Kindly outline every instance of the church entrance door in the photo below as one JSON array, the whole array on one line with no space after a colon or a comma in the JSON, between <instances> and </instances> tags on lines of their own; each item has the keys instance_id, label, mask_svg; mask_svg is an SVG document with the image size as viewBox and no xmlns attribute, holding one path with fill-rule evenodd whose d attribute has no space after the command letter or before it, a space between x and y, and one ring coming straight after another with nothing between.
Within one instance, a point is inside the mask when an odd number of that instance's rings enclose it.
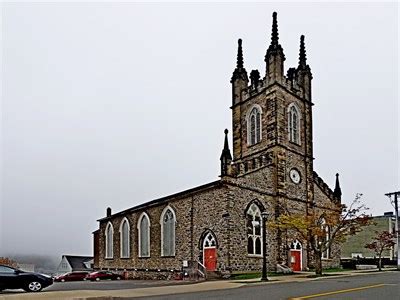
<instances>
[{"instance_id":1,"label":"church entrance door","mask_svg":"<svg viewBox=\"0 0 400 300\"><path fill-rule=\"evenodd\" d=\"M214 236L211 232L208 232L205 236L205 237L203 241L203 262L205 267L207 271L214 271L216 270L217 260L217 253L216 240Z\"/></svg>"},{"instance_id":2,"label":"church entrance door","mask_svg":"<svg viewBox=\"0 0 400 300\"><path fill-rule=\"evenodd\" d=\"M301 243L297 240L296 240L290 244L290 265L293 271L301 271L302 267L302 248Z\"/></svg>"},{"instance_id":3,"label":"church entrance door","mask_svg":"<svg viewBox=\"0 0 400 300\"><path fill-rule=\"evenodd\" d=\"M290 253L291 257L291 267L293 271L301 271L300 256L300 251L293 250L292 249Z\"/></svg>"},{"instance_id":4,"label":"church entrance door","mask_svg":"<svg viewBox=\"0 0 400 300\"><path fill-rule=\"evenodd\" d=\"M206 268L207 271L215 271L216 267L216 249L215 247L213 248L208 248L204 249L204 264Z\"/></svg>"}]
</instances>

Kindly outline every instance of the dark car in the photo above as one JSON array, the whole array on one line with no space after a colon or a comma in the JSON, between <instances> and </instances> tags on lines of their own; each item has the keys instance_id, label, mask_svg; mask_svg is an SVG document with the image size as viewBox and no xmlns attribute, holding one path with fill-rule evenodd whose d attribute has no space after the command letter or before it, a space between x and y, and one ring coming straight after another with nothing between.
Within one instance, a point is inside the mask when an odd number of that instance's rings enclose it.
<instances>
[{"instance_id":1,"label":"dark car","mask_svg":"<svg viewBox=\"0 0 400 300\"><path fill-rule=\"evenodd\" d=\"M49 286L53 284L53 280L50 276L43 274L30 272L26 272L4 265L0 265L0 291L7 289L23 289L28 292L39 292L44 288Z\"/></svg>"},{"instance_id":2,"label":"dark car","mask_svg":"<svg viewBox=\"0 0 400 300\"><path fill-rule=\"evenodd\" d=\"M95 271L97 272L93 272L88 275L87 275L86 279L89 280L93 281L106 280L121 280L122 278L122 276L118 274L113 273L108 271Z\"/></svg>"},{"instance_id":3,"label":"dark car","mask_svg":"<svg viewBox=\"0 0 400 300\"><path fill-rule=\"evenodd\" d=\"M90 273L88 272L69 272L71 273L66 273L62 275L56 276L54 279L54 281L60 282L71 281L79 281L86 280L86 276Z\"/></svg>"}]
</instances>

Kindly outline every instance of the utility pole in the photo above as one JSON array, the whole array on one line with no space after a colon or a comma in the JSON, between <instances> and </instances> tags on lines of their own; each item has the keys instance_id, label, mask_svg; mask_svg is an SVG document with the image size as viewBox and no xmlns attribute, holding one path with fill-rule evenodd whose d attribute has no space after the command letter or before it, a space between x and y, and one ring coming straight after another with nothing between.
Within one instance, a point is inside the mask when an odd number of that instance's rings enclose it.
<instances>
[{"instance_id":1,"label":"utility pole","mask_svg":"<svg viewBox=\"0 0 400 300\"><path fill-rule=\"evenodd\" d=\"M393 192L385 194L387 196L388 196L393 205L391 196L393 195L394 196L395 216L395 224L396 236L397 256L397 269L400 270L400 256L399 229L399 223L398 202L398 196L400 196L400 191L396 191L398 192Z\"/></svg>"}]
</instances>

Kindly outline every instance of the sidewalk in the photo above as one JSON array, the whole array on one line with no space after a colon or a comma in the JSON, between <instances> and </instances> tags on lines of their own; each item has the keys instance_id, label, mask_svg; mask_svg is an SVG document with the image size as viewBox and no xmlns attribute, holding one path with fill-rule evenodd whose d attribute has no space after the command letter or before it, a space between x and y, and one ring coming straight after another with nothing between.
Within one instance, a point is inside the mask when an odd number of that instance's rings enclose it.
<instances>
[{"instance_id":1,"label":"sidewalk","mask_svg":"<svg viewBox=\"0 0 400 300\"><path fill-rule=\"evenodd\" d=\"M0 300L7 299L13 300L20 299L30 299L79 300L112 300L113 298L134 297L155 296L171 294L185 293L216 290L236 288L250 284L252 285L259 284L272 284L288 282L300 282L316 280L328 278L332 276L333 278L367 274L377 270L355 270L342 272L330 273L328 277L310 278L308 276L313 275L313 272L299 272L293 275L275 276L271 276L268 282L261 282L259 278L244 280L228 280L208 281L184 285L174 285L133 289L115 290L84 290L62 291L44 291L36 294L28 293L21 293L0 295Z\"/></svg>"}]
</instances>

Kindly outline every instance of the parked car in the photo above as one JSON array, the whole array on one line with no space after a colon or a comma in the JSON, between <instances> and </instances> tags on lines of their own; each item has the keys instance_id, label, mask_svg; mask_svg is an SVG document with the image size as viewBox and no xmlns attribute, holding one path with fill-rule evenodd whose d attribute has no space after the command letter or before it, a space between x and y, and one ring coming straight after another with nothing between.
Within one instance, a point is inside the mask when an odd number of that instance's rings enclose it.
<instances>
[{"instance_id":1,"label":"parked car","mask_svg":"<svg viewBox=\"0 0 400 300\"><path fill-rule=\"evenodd\" d=\"M93 281L106 280L121 280L122 278L122 276L118 274L113 273L108 271L95 271L97 272L93 272L87 275L86 279L89 280Z\"/></svg>"},{"instance_id":2,"label":"parked car","mask_svg":"<svg viewBox=\"0 0 400 300\"><path fill-rule=\"evenodd\" d=\"M70 272L62 275L56 276L54 279L54 281L60 282L71 281L79 281L86 280L86 276L90 273L88 272Z\"/></svg>"},{"instance_id":3,"label":"parked car","mask_svg":"<svg viewBox=\"0 0 400 300\"><path fill-rule=\"evenodd\" d=\"M0 265L0 291L7 289L23 289L28 292L39 292L44 288L49 286L53 284L53 280L50 276L43 274L31 272L26 272L4 265Z\"/></svg>"}]
</instances>

